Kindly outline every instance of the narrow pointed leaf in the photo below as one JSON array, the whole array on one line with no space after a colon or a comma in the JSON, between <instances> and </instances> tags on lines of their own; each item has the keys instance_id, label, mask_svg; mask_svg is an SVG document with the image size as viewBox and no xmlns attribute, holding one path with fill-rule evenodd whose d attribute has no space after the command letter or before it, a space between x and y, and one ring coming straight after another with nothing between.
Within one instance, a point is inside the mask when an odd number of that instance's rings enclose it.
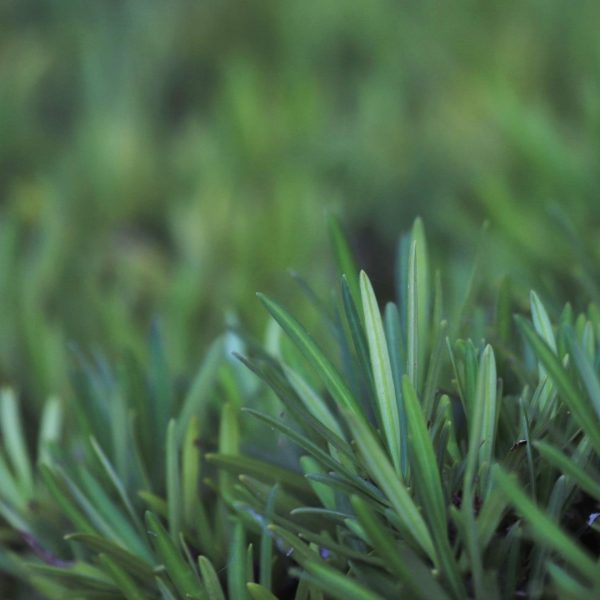
<instances>
[{"instance_id":1,"label":"narrow pointed leaf","mask_svg":"<svg viewBox=\"0 0 600 600\"><path fill-rule=\"evenodd\" d=\"M327 388L340 406L348 409L358 416L363 414L356 400L338 372L315 342L302 327L299 322L288 314L280 305L259 293L259 298L270 313L298 348L320 377Z\"/></svg>"},{"instance_id":2,"label":"narrow pointed leaf","mask_svg":"<svg viewBox=\"0 0 600 600\"><path fill-rule=\"evenodd\" d=\"M365 326L378 405L378 411L385 435L386 443L396 471L400 474L401 468L400 425L398 408L390 360L382 321L376 298L371 284L366 273L362 270L360 277L361 296L363 305Z\"/></svg>"}]
</instances>

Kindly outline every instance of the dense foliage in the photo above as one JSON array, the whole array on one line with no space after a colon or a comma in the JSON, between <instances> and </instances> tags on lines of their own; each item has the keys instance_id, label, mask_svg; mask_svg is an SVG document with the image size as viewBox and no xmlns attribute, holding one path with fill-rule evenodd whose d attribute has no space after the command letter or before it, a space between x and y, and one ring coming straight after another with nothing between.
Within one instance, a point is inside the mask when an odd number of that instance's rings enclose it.
<instances>
[{"instance_id":1,"label":"dense foliage","mask_svg":"<svg viewBox=\"0 0 600 600\"><path fill-rule=\"evenodd\" d=\"M600 273L598 174L600 103L599 3L585 0L574 7L559 0L472 3L323 0L314 1L117 0L96 2L6 0L0 7L0 598L222 597L285 598L426 596L431 597L597 597L597 560ZM352 252L335 224L331 228L334 252L327 252L326 210L347 224ZM398 232L419 215L428 223L428 247L420 223L396 245Z\"/></svg>"},{"instance_id":2,"label":"dense foliage","mask_svg":"<svg viewBox=\"0 0 600 600\"><path fill-rule=\"evenodd\" d=\"M72 379L77 398L67 406L53 397L45 404L34 459L20 419L19 400L9 387L0 396L2 434L0 512L5 522L0 566L49 598L253 598L430 598L591 597L599 593L598 536L600 405L597 340L600 333L600 311L595 305L578 315L568 304L557 319L551 319L538 295L531 293L530 317L514 316L510 288L502 285L492 310L476 311L473 290L467 289L455 316L443 304L441 278L430 267L423 226L419 220L398 246L398 300L380 311L369 277L359 270L337 225L331 227L341 278L333 307L305 288L322 320L321 333L314 337L274 299L258 295L274 322L263 345L234 325L210 347L196 375L188 381L175 381L169 369L158 326L153 329L147 363L125 358L112 367L102 356L77 355L79 365Z\"/></svg>"}]
</instances>

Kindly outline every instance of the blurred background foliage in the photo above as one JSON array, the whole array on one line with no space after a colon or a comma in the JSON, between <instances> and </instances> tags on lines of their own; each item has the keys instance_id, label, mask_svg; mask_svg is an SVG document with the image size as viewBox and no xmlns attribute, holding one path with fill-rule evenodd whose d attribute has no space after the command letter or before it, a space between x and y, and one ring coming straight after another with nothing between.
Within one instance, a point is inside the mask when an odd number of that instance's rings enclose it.
<instances>
[{"instance_id":1,"label":"blurred background foliage","mask_svg":"<svg viewBox=\"0 0 600 600\"><path fill-rule=\"evenodd\" d=\"M135 1L5 0L0 7L0 379L18 386L36 404L48 393L63 390L69 361L67 343L74 340L87 349L144 351L151 318L161 316L171 366L178 370L195 362L211 336L223 328L225 311L234 310L249 329L260 332L266 317L254 298L255 290L267 290L289 304L302 295L283 273L293 267L320 290L330 268L325 212L339 213L382 298L390 290L395 239L417 214L423 215L434 255L446 257L448 284L459 293L469 276L482 222L491 222L484 249L486 281L495 282L506 272L529 287L535 284L557 304L570 297L575 281L595 297L599 254L600 44L597 32L600 8L597 2L566 3L556 0L451 3L331 0L241 2L208 0Z\"/></svg>"}]
</instances>

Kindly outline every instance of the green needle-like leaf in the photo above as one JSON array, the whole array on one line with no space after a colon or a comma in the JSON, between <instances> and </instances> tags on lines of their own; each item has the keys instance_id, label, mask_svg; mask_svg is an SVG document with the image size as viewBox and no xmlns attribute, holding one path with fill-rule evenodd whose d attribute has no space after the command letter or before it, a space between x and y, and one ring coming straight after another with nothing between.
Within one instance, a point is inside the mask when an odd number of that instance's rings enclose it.
<instances>
[{"instance_id":1,"label":"green needle-like leaf","mask_svg":"<svg viewBox=\"0 0 600 600\"><path fill-rule=\"evenodd\" d=\"M199 556L198 563L199 568L206 591L208 596L208 600L225 600L225 595L214 567L210 561L204 556Z\"/></svg>"},{"instance_id":2,"label":"green needle-like leaf","mask_svg":"<svg viewBox=\"0 0 600 600\"><path fill-rule=\"evenodd\" d=\"M181 595L185 598L191 598L197 600L205 600L206 596L200 585L196 576L190 567L180 554L175 544L156 516L150 512L146 512L146 523L148 530L148 534L156 550L158 556L173 583Z\"/></svg>"},{"instance_id":3,"label":"green needle-like leaf","mask_svg":"<svg viewBox=\"0 0 600 600\"><path fill-rule=\"evenodd\" d=\"M277 600L277 597L271 593L268 589L259 584L253 583L248 583L247 588L252 600Z\"/></svg>"},{"instance_id":4,"label":"green needle-like leaf","mask_svg":"<svg viewBox=\"0 0 600 600\"><path fill-rule=\"evenodd\" d=\"M588 402L584 400L561 363L550 347L539 336L528 321L520 317L516 317L519 327L556 386L565 402L571 411L578 425L587 435L596 452L600 455L600 428L598 424L598 418Z\"/></svg>"},{"instance_id":5,"label":"green needle-like leaf","mask_svg":"<svg viewBox=\"0 0 600 600\"><path fill-rule=\"evenodd\" d=\"M10 459L16 479L19 483L22 494L28 498L32 498L34 491L33 474L30 460L18 407L17 397L11 388L3 388L0 392L0 427L7 454Z\"/></svg>"},{"instance_id":6,"label":"green needle-like leaf","mask_svg":"<svg viewBox=\"0 0 600 600\"><path fill-rule=\"evenodd\" d=\"M458 597L464 594L464 589L456 561L449 543L447 531L448 523L444 494L440 475L434 450L425 419L415 391L409 378L406 375L403 379L403 392L409 427L409 439L411 450L411 460L412 472L418 487L420 499L424 506L426 517L429 522L437 553L437 561L452 589L454 595Z\"/></svg>"},{"instance_id":7,"label":"green needle-like leaf","mask_svg":"<svg viewBox=\"0 0 600 600\"><path fill-rule=\"evenodd\" d=\"M229 550L228 570L227 574L228 578L228 592L230 597L242 600L248 597L246 585L247 581L246 574L246 537L243 523L239 519L235 519Z\"/></svg>"},{"instance_id":8,"label":"green needle-like leaf","mask_svg":"<svg viewBox=\"0 0 600 600\"><path fill-rule=\"evenodd\" d=\"M360 274L360 288L371 363L378 405L378 412L385 435L386 443L396 471L400 474L402 461L401 452L400 427L398 407L389 355L382 321L376 298L371 283L366 274L363 270Z\"/></svg>"},{"instance_id":9,"label":"green needle-like leaf","mask_svg":"<svg viewBox=\"0 0 600 600\"><path fill-rule=\"evenodd\" d=\"M347 240L339 224L335 218L330 217L329 222L329 227L331 239L335 254L339 273L347 278L348 283L352 297L359 311L361 310L361 298L358 274L358 269L356 266L353 255Z\"/></svg>"},{"instance_id":10,"label":"green needle-like leaf","mask_svg":"<svg viewBox=\"0 0 600 600\"><path fill-rule=\"evenodd\" d=\"M402 548L392 536L389 528L382 523L364 500L357 496L352 496L352 505L359 521L370 541L380 556L384 557L388 566L396 576L398 576L415 597L427 600L434 598L441 600L449 598L427 567L407 548Z\"/></svg>"},{"instance_id":11,"label":"green needle-like leaf","mask_svg":"<svg viewBox=\"0 0 600 600\"><path fill-rule=\"evenodd\" d=\"M78 533L65 535L65 540L82 544L99 553L103 553L111 557L120 565L137 577L143 580L152 578L152 565L138 556L133 554L110 541L97 535Z\"/></svg>"},{"instance_id":12,"label":"green needle-like leaf","mask_svg":"<svg viewBox=\"0 0 600 600\"><path fill-rule=\"evenodd\" d=\"M363 585L332 568L320 562L307 561L304 566L308 575L308 580L314 582L325 592L333 598L340 600L383 600L379 595L371 591Z\"/></svg>"},{"instance_id":13,"label":"green needle-like leaf","mask_svg":"<svg viewBox=\"0 0 600 600\"><path fill-rule=\"evenodd\" d=\"M487 490L487 471L490 467L494 449L497 420L497 380L495 358L493 350L489 344L482 354L478 371L471 426L470 425L469 445L465 478L465 487L470 490L476 476L476 470L480 474L482 483L481 488L483 492Z\"/></svg>"},{"instance_id":14,"label":"green needle-like leaf","mask_svg":"<svg viewBox=\"0 0 600 600\"><path fill-rule=\"evenodd\" d=\"M113 580L126 599L127 600L144 600L148 596L116 561L104 554L100 554L99 559L101 564Z\"/></svg>"},{"instance_id":15,"label":"green needle-like leaf","mask_svg":"<svg viewBox=\"0 0 600 600\"><path fill-rule=\"evenodd\" d=\"M385 493L395 511L397 518L405 530L411 537L411 541L420 546L433 561L436 556L432 540L425 522L409 493L391 464L368 426L348 412L346 416L363 460L370 475Z\"/></svg>"},{"instance_id":16,"label":"green needle-like leaf","mask_svg":"<svg viewBox=\"0 0 600 600\"><path fill-rule=\"evenodd\" d=\"M600 484L591 476L587 473L570 458L559 450L543 441L537 441L534 445L544 459L550 463L562 473L575 481L581 488L600 502Z\"/></svg>"},{"instance_id":17,"label":"green needle-like leaf","mask_svg":"<svg viewBox=\"0 0 600 600\"><path fill-rule=\"evenodd\" d=\"M169 530L172 538L176 543L181 529L182 518L181 509L181 484L180 477L178 444L176 431L177 425L175 420L171 419L167 427L166 440L166 475L167 503Z\"/></svg>"},{"instance_id":18,"label":"green needle-like leaf","mask_svg":"<svg viewBox=\"0 0 600 600\"><path fill-rule=\"evenodd\" d=\"M358 417L362 416L362 412L356 400L338 372L314 341L302 327L298 321L291 316L279 305L262 294L257 294L260 300L301 352L314 369L316 374L321 377L324 384L340 406L350 410Z\"/></svg>"}]
</instances>

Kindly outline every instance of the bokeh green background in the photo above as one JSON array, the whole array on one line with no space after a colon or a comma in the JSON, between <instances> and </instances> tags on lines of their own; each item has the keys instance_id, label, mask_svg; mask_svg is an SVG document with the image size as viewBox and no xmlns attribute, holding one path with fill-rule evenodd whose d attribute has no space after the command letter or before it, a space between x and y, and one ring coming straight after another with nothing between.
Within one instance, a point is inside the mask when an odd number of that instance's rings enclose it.
<instances>
[{"instance_id":1,"label":"bokeh green background","mask_svg":"<svg viewBox=\"0 0 600 600\"><path fill-rule=\"evenodd\" d=\"M596 293L600 213L598 156L600 148L600 5L595 2L532 1L390 2L375 0L238 1L6 0L0 6L0 380L17 385L35 404L48 393L62 390L69 360L68 341L114 353L129 346L142 353L152 318L160 316L173 367L178 370L197 360L209 338L223 327L225 312L233 310L252 331L260 332L265 320L253 293L263 289L294 306L301 294L284 272L292 267L323 292L331 285L325 212L339 215L378 288L389 290L396 236L419 214L424 217L434 255L444 263L447 285L459 289L465 285L483 221L491 221L485 245L485 281L494 282L507 272L518 282L541 289L548 302L584 302Z\"/></svg>"}]
</instances>

